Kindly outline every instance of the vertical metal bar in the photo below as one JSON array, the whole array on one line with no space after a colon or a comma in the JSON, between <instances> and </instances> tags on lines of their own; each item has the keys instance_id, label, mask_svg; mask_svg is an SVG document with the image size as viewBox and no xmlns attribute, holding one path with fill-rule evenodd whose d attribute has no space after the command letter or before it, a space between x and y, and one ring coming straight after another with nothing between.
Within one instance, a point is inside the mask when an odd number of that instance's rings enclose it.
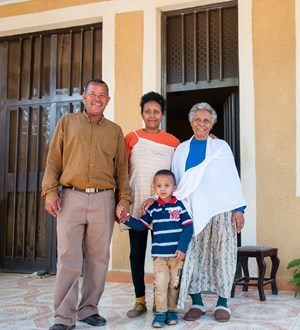
<instances>
[{"instance_id":1,"label":"vertical metal bar","mask_svg":"<svg viewBox=\"0 0 300 330\"><path fill-rule=\"evenodd\" d=\"M28 209L27 205L28 197L28 182L29 160L29 154L30 140L31 128L32 108L30 105L28 108L27 124L26 137L25 158L24 179L24 198L22 226L22 259L25 260L26 256L26 247L27 243L26 239L27 235L27 224L28 218L27 220Z\"/></svg>"},{"instance_id":2,"label":"vertical metal bar","mask_svg":"<svg viewBox=\"0 0 300 330\"><path fill-rule=\"evenodd\" d=\"M42 135L42 124L41 120L42 116L41 114L43 110L41 106L40 105L38 109L37 120L37 126L36 145L36 149L35 170L35 183L34 200L34 204L33 237L33 259L35 260L37 256L37 240L38 234L37 230L39 213L39 184L40 170L39 166L40 162L40 138Z\"/></svg>"},{"instance_id":3,"label":"vertical metal bar","mask_svg":"<svg viewBox=\"0 0 300 330\"><path fill-rule=\"evenodd\" d=\"M85 107L85 105L83 101L81 101L80 104L80 112L82 113L84 111Z\"/></svg>"},{"instance_id":4,"label":"vertical metal bar","mask_svg":"<svg viewBox=\"0 0 300 330\"><path fill-rule=\"evenodd\" d=\"M182 77L182 84L185 84L185 32L184 17L184 13L182 13L181 16L181 35L182 39L181 48L181 59Z\"/></svg>"},{"instance_id":5,"label":"vertical metal bar","mask_svg":"<svg viewBox=\"0 0 300 330\"><path fill-rule=\"evenodd\" d=\"M228 142L229 142L228 139L228 117L227 112L228 114L227 107L227 100L226 100L223 105L223 118L224 134L224 140Z\"/></svg>"},{"instance_id":6,"label":"vertical metal bar","mask_svg":"<svg viewBox=\"0 0 300 330\"><path fill-rule=\"evenodd\" d=\"M38 67L39 74L38 79L38 98L41 99L42 97L42 77L43 67L42 69L43 61L42 62L43 54L43 35L40 35L39 38L39 50Z\"/></svg>"},{"instance_id":7,"label":"vertical metal bar","mask_svg":"<svg viewBox=\"0 0 300 330\"><path fill-rule=\"evenodd\" d=\"M52 35L51 38L51 49L50 70L50 92L51 100L55 100L57 84L57 52L58 44L57 46L58 40L57 35ZM56 124L56 102L54 101L50 103L50 112L49 133L49 139L51 140Z\"/></svg>"},{"instance_id":8,"label":"vertical metal bar","mask_svg":"<svg viewBox=\"0 0 300 330\"><path fill-rule=\"evenodd\" d=\"M229 96L228 99L228 122L229 144L232 149L232 109L231 96Z\"/></svg>"},{"instance_id":9,"label":"vertical metal bar","mask_svg":"<svg viewBox=\"0 0 300 330\"><path fill-rule=\"evenodd\" d=\"M231 126L232 144L232 151L234 155L235 157L237 153L236 152L236 118L235 114L236 106L235 94L233 93L231 93L230 102L231 100Z\"/></svg>"},{"instance_id":10,"label":"vertical metal bar","mask_svg":"<svg viewBox=\"0 0 300 330\"><path fill-rule=\"evenodd\" d=\"M84 40L84 33L83 29L81 29L81 33L80 48L80 66L79 71L80 69L79 76L79 91L80 95L82 94L83 90L83 86L82 82L83 78L83 58Z\"/></svg>"},{"instance_id":11,"label":"vertical metal bar","mask_svg":"<svg viewBox=\"0 0 300 330\"><path fill-rule=\"evenodd\" d=\"M32 97L32 86L33 68L33 61L34 57L33 48L33 38L34 37L30 36L30 43L29 52L30 56L29 60L29 64L28 75L29 73L28 82L28 88L27 92L28 96L28 99L31 99Z\"/></svg>"},{"instance_id":12,"label":"vertical metal bar","mask_svg":"<svg viewBox=\"0 0 300 330\"><path fill-rule=\"evenodd\" d=\"M223 80L223 36L222 19L222 8L219 8L219 77L220 81Z\"/></svg>"},{"instance_id":13,"label":"vertical metal bar","mask_svg":"<svg viewBox=\"0 0 300 330\"><path fill-rule=\"evenodd\" d=\"M94 29L95 28L91 27L91 36L90 53L90 79L92 79L94 74Z\"/></svg>"},{"instance_id":14,"label":"vertical metal bar","mask_svg":"<svg viewBox=\"0 0 300 330\"><path fill-rule=\"evenodd\" d=\"M69 67L68 84L69 96L72 96L72 56L73 56L72 52L73 38L73 33L71 29L70 32L70 36L69 34L70 39L69 56Z\"/></svg>"},{"instance_id":15,"label":"vertical metal bar","mask_svg":"<svg viewBox=\"0 0 300 330\"><path fill-rule=\"evenodd\" d=\"M197 13L198 12L194 11L194 83L197 83L198 79L197 78L197 64L198 66L197 57Z\"/></svg>"},{"instance_id":16,"label":"vertical metal bar","mask_svg":"<svg viewBox=\"0 0 300 330\"><path fill-rule=\"evenodd\" d=\"M20 123L20 116L21 108L18 107L17 112L16 128L15 137L16 144L15 151L14 175L14 184L13 211L12 242L12 259L14 259L16 255L16 243L17 225L18 195L18 175L19 153L19 145Z\"/></svg>"},{"instance_id":17,"label":"vertical metal bar","mask_svg":"<svg viewBox=\"0 0 300 330\"><path fill-rule=\"evenodd\" d=\"M22 57L23 39L21 38L19 38L19 60L18 77L17 95L17 100L20 100L21 98L21 85L22 67Z\"/></svg>"},{"instance_id":18,"label":"vertical metal bar","mask_svg":"<svg viewBox=\"0 0 300 330\"><path fill-rule=\"evenodd\" d=\"M207 82L211 81L210 80L210 30L209 13L209 9L207 9L206 12L206 70Z\"/></svg>"},{"instance_id":19,"label":"vertical metal bar","mask_svg":"<svg viewBox=\"0 0 300 330\"><path fill-rule=\"evenodd\" d=\"M11 111L7 108L8 88L10 78L8 78L8 74L9 56L8 58L9 42L7 41L2 41L0 44L0 71L1 73L0 86L0 138L1 144L3 148L3 152L0 161L0 180L2 183L2 187L0 190L0 198L1 202L0 212L0 216L2 220L0 222L0 258L8 255L7 250L7 231L8 225L7 221L4 221L8 214L8 209L10 212L9 199L9 193L3 184L5 176L9 169L9 157L10 153L9 146L9 138L10 134L11 120L10 115Z\"/></svg>"}]
</instances>

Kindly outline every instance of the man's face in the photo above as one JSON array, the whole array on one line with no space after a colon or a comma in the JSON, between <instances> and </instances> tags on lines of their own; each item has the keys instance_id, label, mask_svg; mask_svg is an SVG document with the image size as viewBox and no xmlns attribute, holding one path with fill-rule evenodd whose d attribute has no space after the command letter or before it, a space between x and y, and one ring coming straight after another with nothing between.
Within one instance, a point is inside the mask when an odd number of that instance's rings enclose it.
<instances>
[{"instance_id":1,"label":"man's face","mask_svg":"<svg viewBox=\"0 0 300 330\"><path fill-rule=\"evenodd\" d=\"M92 82L87 87L85 93L82 94L82 97L85 103L85 107L87 112L89 116L93 119L99 120L102 116L105 109L107 105L110 100L107 89L106 85L102 83L98 83Z\"/></svg>"}]
</instances>

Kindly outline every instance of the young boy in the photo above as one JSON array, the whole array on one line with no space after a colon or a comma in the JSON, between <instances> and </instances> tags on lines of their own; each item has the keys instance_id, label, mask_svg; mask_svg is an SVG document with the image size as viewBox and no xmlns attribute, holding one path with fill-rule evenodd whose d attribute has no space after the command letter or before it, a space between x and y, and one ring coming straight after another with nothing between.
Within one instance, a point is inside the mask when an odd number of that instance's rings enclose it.
<instances>
[{"instance_id":1,"label":"young boy","mask_svg":"<svg viewBox=\"0 0 300 330\"><path fill-rule=\"evenodd\" d=\"M154 265L156 313L152 325L155 328L162 328L165 324L174 325L178 323L176 307L179 292L178 290L176 277L181 271L188 246L193 234L193 229L192 220L181 201L177 200L172 194L176 188L176 184L174 174L169 170L160 170L155 174L153 182L155 192L158 196L158 200L153 203L142 217L138 220L132 217L125 224L133 229L140 231L149 229L151 222L153 226L153 231L152 254ZM122 207L118 207L116 211L118 219L123 216L123 211Z\"/></svg>"}]
</instances>

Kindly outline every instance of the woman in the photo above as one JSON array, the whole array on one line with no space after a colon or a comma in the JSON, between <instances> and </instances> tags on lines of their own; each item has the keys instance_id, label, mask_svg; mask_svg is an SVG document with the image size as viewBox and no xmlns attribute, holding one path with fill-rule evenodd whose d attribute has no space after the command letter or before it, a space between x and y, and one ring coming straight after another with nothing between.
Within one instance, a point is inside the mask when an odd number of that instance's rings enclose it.
<instances>
[{"instance_id":1,"label":"woman","mask_svg":"<svg viewBox=\"0 0 300 330\"><path fill-rule=\"evenodd\" d=\"M129 178L132 189L134 201L131 210L131 215L136 218L140 218L142 214L141 211L141 205L151 194L152 182L154 175L158 170L165 169L170 169L174 150L178 146L180 142L177 138L170 134L160 130L160 125L166 106L166 102L162 95L155 92L150 92L142 96L140 104L142 118L145 124L145 128L126 134L125 139L129 164ZM127 316L131 318L135 318L147 311L145 298L144 267L146 251L148 231L138 232L133 230L129 230L130 248L130 263L133 283L135 290L136 301L133 309L128 311Z\"/></svg>"},{"instance_id":2,"label":"woman","mask_svg":"<svg viewBox=\"0 0 300 330\"><path fill-rule=\"evenodd\" d=\"M190 309L184 316L185 320L192 321L200 318L206 312L202 299L201 292L208 291L217 293L218 299L214 314L217 321L230 321L230 311L227 306L227 299L230 295L236 269L237 249L237 232L240 232L244 225L244 216L245 202L231 149L225 141L218 139L210 139L209 133L218 118L214 109L208 103L198 103L189 111L189 120L194 133L191 139L180 144L177 148L173 157L172 168L177 180L178 186L175 196L184 202L193 219L194 227L194 236L187 252L182 277L178 307L183 308L187 293L191 294L192 304Z\"/></svg>"}]
</instances>

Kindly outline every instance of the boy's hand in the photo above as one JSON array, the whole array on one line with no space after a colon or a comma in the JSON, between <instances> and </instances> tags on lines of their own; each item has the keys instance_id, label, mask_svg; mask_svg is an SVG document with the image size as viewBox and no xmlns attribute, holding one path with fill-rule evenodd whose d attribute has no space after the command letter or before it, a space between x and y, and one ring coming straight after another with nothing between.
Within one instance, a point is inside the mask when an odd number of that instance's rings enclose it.
<instances>
[{"instance_id":1,"label":"boy's hand","mask_svg":"<svg viewBox=\"0 0 300 330\"><path fill-rule=\"evenodd\" d=\"M185 258L185 253L181 252L183 251L178 250L177 249L175 253L176 257L175 256L176 260L181 261L183 261Z\"/></svg>"}]
</instances>

